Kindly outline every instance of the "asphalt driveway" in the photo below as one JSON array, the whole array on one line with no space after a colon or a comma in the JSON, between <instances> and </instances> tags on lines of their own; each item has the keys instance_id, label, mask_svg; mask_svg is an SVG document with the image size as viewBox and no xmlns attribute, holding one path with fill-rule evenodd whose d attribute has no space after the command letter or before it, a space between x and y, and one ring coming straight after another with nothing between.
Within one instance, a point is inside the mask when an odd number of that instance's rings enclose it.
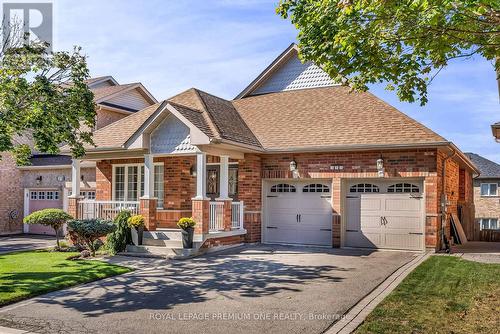
<instances>
[{"instance_id":1,"label":"asphalt driveway","mask_svg":"<svg viewBox=\"0 0 500 334\"><path fill-rule=\"evenodd\" d=\"M18 235L14 236L10 236L0 237L0 254L4 254L6 253L20 251L38 249L48 248L53 247L56 245L55 237L50 236L26 235Z\"/></svg>"},{"instance_id":2,"label":"asphalt driveway","mask_svg":"<svg viewBox=\"0 0 500 334\"><path fill-rule=\"evenodd\" d=\"M236 251L201 257L186 261L138 260L145 269L49 294L5 307L0 310L0 326L30 330L40 333L259 333L320 333L327 329L336 319L399 267L412 259L415 254L406 252L379 252L272 246L250 246ZM127 261L131 259L117 257L114 261Z\"/></svg>"}]
</instances>

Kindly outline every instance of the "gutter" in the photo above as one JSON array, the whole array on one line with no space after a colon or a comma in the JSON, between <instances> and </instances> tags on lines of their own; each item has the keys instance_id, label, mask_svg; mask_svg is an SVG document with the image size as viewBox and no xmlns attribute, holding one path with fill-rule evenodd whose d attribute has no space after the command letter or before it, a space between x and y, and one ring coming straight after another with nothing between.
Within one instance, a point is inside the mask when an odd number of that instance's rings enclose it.
<instances>
[{"instance_id":1,"label":"gutter","mask_svg":"<svg viewBox=\"0 0 500 334\"><path fill-rule=\"evenodd\" d=\"M447 205L446 186L446 162L455 156L457 152L453 147L452 149L452 153L445 158L442 162L442 180L441 203L441 241L442 239L441 249L442 251L443 244L446 252L449 253L450 251L450 246L445 234L445 230L447 218L446 209Z\"/></svg>"}]
</instances>

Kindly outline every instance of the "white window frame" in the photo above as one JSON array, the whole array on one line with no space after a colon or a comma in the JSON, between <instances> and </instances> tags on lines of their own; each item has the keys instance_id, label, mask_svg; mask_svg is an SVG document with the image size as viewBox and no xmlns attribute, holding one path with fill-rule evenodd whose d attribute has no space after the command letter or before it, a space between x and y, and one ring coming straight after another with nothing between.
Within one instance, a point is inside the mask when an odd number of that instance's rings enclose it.
<instances>
[{"instance_id":1,"label":"white window frame","mask_svg":"<svg viewBox=\"0 0 500 334\"><path fill-rule=\"evenodd\" d=\"M483 197L491 197L498 196L498 190L499 184L494 182L486 182L484 183L480 183L480 196ZM488 187L488 194L483 195L482 193L482 189L483 185L487 185ZM495 194L491 194L491 185L495 185L496 186L496 190Z\"/></svg>"},{"instance_id":2,"label":"white window frame","mask_svg":"<svg viewBox=\"0 0 500 334\"><path fill-rule=\"evenodd\" d=\"M138 201L139 199L134 200L130 200L127 198L128 194L128 167L132 167L136 166L138 170L137 190L138 198L141 198L142 188L141 165L144 169L144 163L130 163L128 164L113 164L112 183L112 200L115 201L116 177L116 168L124 167L124 198L126 198L126 201ZM165 172L165 168L163 162L155 162L153 166L163 166L163 175ZM163 203L163 201L157 201L158 205ZM163 205L161 207L157 207L162 209ZM154 194L154 188L153 191ZM165 194L165 188L164 190Z\"/></svg>"},{"instance_id":3,"label":"white window frame","mask_svg":"<svg viewBox=\"0 0 500 334\"><path fill-rule=\"evenodd\" d=\"M485 229L491 229L491 223L492 221L496 221L496 224L497 228L493 230L500 230L500 228L498 218L480 218L479 221L480 230L483 230L483 221L487 221L488 223L488 228Z\"/></svg>"}]
</instances>

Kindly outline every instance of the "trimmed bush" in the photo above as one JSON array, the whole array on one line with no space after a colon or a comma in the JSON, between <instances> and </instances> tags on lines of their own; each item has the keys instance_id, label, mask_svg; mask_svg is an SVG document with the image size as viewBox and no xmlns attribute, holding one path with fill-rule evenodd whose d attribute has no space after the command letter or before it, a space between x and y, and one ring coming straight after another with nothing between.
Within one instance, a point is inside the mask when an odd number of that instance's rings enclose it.
<instances>
[{"instance_id":1,"label":"trimmed bush","mask_svg":"<svg viewBox=\"0 0 500 334\"><path fill-rule=\"evenodd\" d=\"M107 221L96 219L91 219L87 220L73 220L68 222L68 230L74 233L77 237L79 242L85 245L87 249L91 252L92 256L95 256L96 247L97 243L95 241L101 237L103 237L115 231L116 227L111 221Z\"/></svg>"},{"instance_id":2,"label":"trimmed bush","mask_svg":"<svg viewBox=\"0 0 500 334\"><path fill-rule=\"evenodd\" d=\"M40 224L51 227L55 230L56 236L57 249L60 249L59 236L58 232L63 225L73 218L73 217L64 211L60 209L49 208L33 212L24 218L23 222L27 224Z\"/></svg>"},{"instance_id":3,"label":"trimmed bush","mask_svg":"<svg viewBox=\"0 0 500 334\"><path fill-rule=\"evenodd\" d=\"M139 228L144 226L144 217L141 215L135 215L131 217L130 217L127 222L129 227L138 229Z\"/></svg>"},{"instance_id":4,"label":"trimmed bush","mask_svg":"<svg viewBox=\"0 0 500 334\"><path fill-rule=\"evenodd\" d=\"M116 227L116 230L107 237L106 244L107 248L110 253L115 254L119 252L125 251L127 245L132 243L131 237L131 233L130 228L127 222L131 215L130 211L126 210L122 210L114 219L113 223Z\"/></svg>"},{"instance_id":5,"label":"trimmed bush","mask_svg":"<svg viewBox=\"0 0 500 334\"><path fill-rule=\"evenodd\" d=\"M185 230L186 229L194 227L196 224L195 220L191 217L182 217L184 218L180 218L177 224L178 227Z\"/></svg>"}]
</instances>

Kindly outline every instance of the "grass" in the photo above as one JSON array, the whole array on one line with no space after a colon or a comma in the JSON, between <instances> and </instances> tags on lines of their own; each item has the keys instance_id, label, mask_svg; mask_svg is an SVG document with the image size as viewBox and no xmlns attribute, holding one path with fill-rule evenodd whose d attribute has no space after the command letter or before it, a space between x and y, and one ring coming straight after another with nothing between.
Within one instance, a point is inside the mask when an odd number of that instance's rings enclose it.
<instances>
[{"instance_id":1,"label":"grass","mask_svg":"<svg viewBox=\"0 0 500 334\"><path fill-rule=\"evenodd\" d=\"M78 253L41 251L27 251L0 255L0 306L12 303L27 298L79 284L129 272L132 269L106 263L101 261L79 260L74 261L66 260L67 257Z\"/></svg>"},{"instance_id":2,"label":"grass","mask_svg":"<svg viewBox=\"0 0 500 334\"><path fill-rule=\"evenodd\" d=\"M457 333L497 333L500 325L500 264L487 264L468 261L456 257L442 256L432 256L418 267L380 304L373 311L355 333Z\"/></svg>"}]
</instances>

